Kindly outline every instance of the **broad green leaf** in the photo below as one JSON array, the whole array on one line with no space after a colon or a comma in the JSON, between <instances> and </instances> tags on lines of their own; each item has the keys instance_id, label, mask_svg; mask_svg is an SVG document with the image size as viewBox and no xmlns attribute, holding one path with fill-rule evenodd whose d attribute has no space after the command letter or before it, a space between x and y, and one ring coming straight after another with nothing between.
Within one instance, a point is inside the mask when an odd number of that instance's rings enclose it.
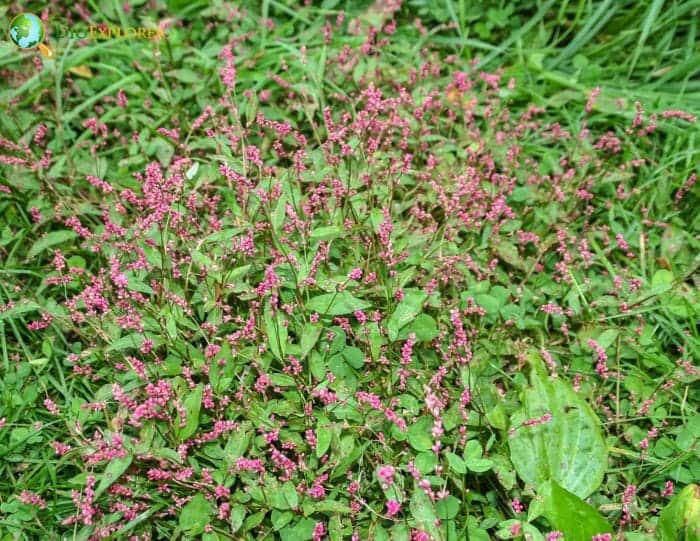
<instances>
[{"instance_id":1,"label":"broad green leaf","mask_svg":"<svg viewBox=\"0 0 700 541\"><path fill-rule=\"evenodd\" d=\"M324 294L314 297L307 303L306 308L308 312L316 312L334 316L348 314L352 313L358 310L365 310L372 305L368 302L357 298L347 291L340 291L342 292Z\"/></svg>"},{"instance_id":2,"label":"broad green leaf","mask_svg":"<svg viewBox=\"0 0 700 541\"><path fill-rule=\"evenodd\" d=\"M318 502L312 501L307 501L302 505L302 509L305 516L308 516L314 513L333 513L348 514L352 511L348 505L338 501L327 499Z\"/></svg>"},{"instance_id":3,"label":"broad green leaf","mask_svg":"<svg viewBox=\"0 0 700 541\"><path fill-rule=\"evenodd\" d=\"M478 473L482 473L491 469L493 465L492 461L488 459L482 458L483 452L481 444L476 440L471 440L466 443L464 454L464 461L468 470Z\"/></svg>"},{"instance_id":4,"label":"broad green leaf","mask_svg":"<svg viewBox=\"0 0 700 541\"><path fill-rule=\"evenodd\" d=\"M273 317L269 309L264 312L264 318L265 328L271 352L280 360L284 360L286 355L288 334L286 326L284 324L285 320L280 311L277 311Z\"/></svg>"},{"instance_id":5,"label":"broad green leaf","mask_svg":"<svg viewBox=\"0 0 700 541\"><path fill-rule=\"evenodd\" d=\"M316 524L316 520L309 518L303 518L292 527L286 527L279 531L279 534L282 541L307 541L312 539L314 529Z\"/></svg>"},{"instance_id":6,"label":"broad green leaf","mask_svg":"<svg viewBox=\"0 0 700 541\"><path fill-rule=\"evenodd\" d=\"M441 521L454 519L459 512L461 504L460 500L454 496L448 495L447 497L440 500L435 503L436 515Z\"/></svg>"},{"instance_id":7,"label":"broad green leaf","mask_svg":"<svg viewBox=\"0 0 700 541\"><path fill-rule=\"evenodd\" d=\"M322 331L322 325L315 323L308 323L304 325L301 337L301 350L300 359L303 360L313 348L317 342Z\"/></svg>"},{"instance_id":8,"label":"broad green leaf","mask_svg":"<svg viewBox=\"0 0 700 541\"><path fill-rule=\"evenodd\" d=\"M441 532L435 528L435 524L437 517L433 503L422 488L417 485L414 489L409 506L411 514L416 523L417 528L432 535L435 541L442 541L443 537Z\"/></svg>"},{"instance_id":9,"label":"broad green leaf","mask_svg":"<svg viewBox=\"0 0 700 541\"><path fill-rule=\"evenodd\" d=\"M74 239L79 235L71 230L61 230L59 231L53 231L48 233L43 236L33 244L27 255L29 259L34 257L44 250L55 245Z\"/></svg>"},{"instance_id":10,"label":"broad green leaf","mask_svg":"<svg viewBox=\"0 0 700 541\"><path fill-rule=\"evenodd\" d=\"M381 333L378 326L376 322L370 322L367 326L369 332L370 350L371 355L373 360L377 360L381 353L381 346L386 343L386 339L384 337Z\"/></svg>"},{"instance_id":11,"label":"broad green leaf","mask_svg":"<svg viewBox=\"0 0 700 541\"><path fill-rule=\"evenodd\" d=\"M409 334L413 333L416 335L416 339L421 342L430 341L437 337L439 333L435 319L431 316L422 312L412 321L402 328L397 337L398 340L403 340L407 338Z\"/></svg>"},{"instance_id":12,"label":"broad green leaf","mask_svg":"<svg viewBox=\"0 0 700 541\"><path fill-rule=\"evenodd\" d=\"M316 228L311 232L310 237L311 240L320 241L328 241L340 237L342 237L344 233L343 229L337 226L327 226L323 227Z\"/></svg>"},{"instance_id":13,"label":"broad green leaf","mask_svg":"<svg viewBox=\"0 0 700 541\"><path fill-rule=\"evenodd\" d=\"M438 458L436 454L431 450L418 453L414 460L416 468L423 474L426 475L434 473L436 466L438 462Z\"/></svg>"},{"instance_id":14,"label":"broad green leaf","mask_svg":"<svg viewBox=\"0 0 700 541\"><path fill-rule=\"evenodd\" d=\"M299 499L295 486L290 480L278 487L273 488L268 495L272 507L282 510L294 509L298 507Z\"/></svg>"},{"instance_id":15,"label":"broad green leaf","mask_svg":"<svg viewBox=\"0 0 700 541\"><path fill-rule=\"evenodd\" d=\"M159 336L155 335L145 335L139 332L135 332L124 336L116 340L106 347L105 351L109 352L114 351L118 351L131 348L140 348L143 343L144 339L149 339L153 341L155 346L157 346L163 343L163 339Z\"/></svg>"},{"instance_id":16,"label":"broad green leaf","mask_svg":"<svg viewBox=\"0 0 700 541\"><path fill-rule=\"evenodd\" d=\"M466 465L463 459L454 453L448 452L446 455L447 461L450 469L459 474L465 474L467 470Z\"/></svg>"},{"instance_id":17,"label":"broad green leaf","mask_svg":"<svg viewBox=\"0 0 700 541\"><path fill-rule=\"evenodd\" d=\"M30 312L42 309L36 302L32 301L26 301L28 302L23 302L3 311L0 311L0 320L7 319L12 319L15 317L25 313Z\"/></svg>"},{"instance_id":18,"label":"broad green leaf","mask_svg":"<svg viewBox=\"0 0 700 541\"><path fill-rule=\"evenodd\" d=\"M282 227L282 226L286 217L286 209L287 199L285 195L282 195L278 200L275 209L272 214L271 219L271 224L276 232Z\"/></svg>"},{"instance_id":19,"label":"broad green leaf","mask_svg":"<svg viewBox=\"0 0 700 541\"><path fill-rule=\"evenodd\" d=\"M356 369L361 369L364 365L364 353L359 348L352 346L342 349L342 355L346 362L351 366Z\"/></svg>"},{"instance_id":20,"label":"broad green leaf","mask_svg":"<svg viewBox=\"0 0 700 541\"><path fill-rule=\"evenodd\" d=\"M188 393L183 402L186 416L184 426L180 427L181 419L179 412L175 420L175 426L177 435L180 441L187 439L195 433L199 425L199 417L202 399L202 385L200 384L195 389Z\"/></svg>"},{"instance_id":21,"label":"broad green leaf","mask_svg":"<svg viewBox=\"0 0 700 541\"><path fill-rule=\"evenodd\" d=\"M416 317L421 312L423 304L428 296L424 291L416 289L405 289L404 296L390 317L387 323L387 328L389 340L394 341L397 339L399 331Z\"/></svg>"},{"instance_id":22,"label":"broad green leaf","mask_svg":"<svg viewBox=\"0 0 700 541\"><path fill-rule=\"evenodd\" d=\"M524 539L528 541L545 541L544 535L532 524L515 519L510 519L499 523L499 529L495 533L495 537L499 539ZM520 527L520 532L517 536L512 533L512 529L517 523ZM476 539L480 539L480 537L475 537ZM473 539L471 535L469 539ZM568 541L567 537L564 541Z\"/></svg>"},{"instance_id":23,"label":"broad green leaf","mask_svg":"<svg viewBox=\"0 0 700 541\"><path fill-rule=\"evenodd\" d=\"M202 75L195 72L189 69L175 69L167 72L167 76L168 75L176 79L181 82L190 84L195 83L201 83L204 78ZM186 178L191 179L194 175L193 173L192 176L189 176Z\"/></svg>"},{"instance_id":24,"label":"broad green leaf","mask_svg":"<svg viewBox=\"0 0 700 541\"><path fill-rule=\"evenodd\" d=\"M673 498L662 511L657 524L656 537L662 541L674 541L678 540L695 541L700 540L700 486L696 484L689 484L677 494Z\"/></svg>"},{"instance_id":25,"label":"broad green leaf","mask_svg":"<svg viewBox=\"0 0 700 541\"><path fill-rule=\"evenodd\" d=\"M410 536L409 531L407 525L403 523L395 524L391 529L391 541L409 541Z\"/></svg>"},{"instance_id":26,"label":"broad green leaf","mask_svg":"<svg viewBox=\"0 0 700 541\"><path fill-rule=\"evenodd\" d=\"M285 374L278 373L270 375L270 380L273 386L285 387L296 386L296 382L292 376Z\"/></svg>"},{"instance_id":27,"label":"broad green leaf","mask_svg":"<svg viewBox=\"0 0 700 541\"><path fill-rule=\"evenodd\" d=\"M266 514L267 514L267 510L263 511L259 511L250 515L244 520L243 525L244 531L248 531L258 526L264 519Z\"/></svg>"},{"instance_id":28,"label":"broad green leaf","mask_svg":"<svg viewBox=\"0 0 700 541\"><path fill-rule=\"evenodd\" d=\"M325 454L328 450L330 446L332 440L333 432L329 426L323 426L319 425L316 431L316 447L315 452L317 457L319 458Z\"/></svg>"},{"instance_id":29,"label":"broad green leaf","mask_svg":"<svg viewBox=\"0 0 700 541\"><path fill-rule=\"evenodd\" d=\"M542 484L538 490L538 495L543 498L542 509L542 514L549 522L553 529L561 531L567 541L589 541L594 535L613 532L612 527L600 514L597 510L575 495L565 489L555 482L550 480Z\"/></svg>"},{"instance_id":30,"label":"broad green leaf","mask_svg":"<svg viewBox=\"0 0 700 541\"><path fill-rule=\"evenodd\" d=\"M292 521L295 515L290 511L280 511L273 509L271 516L271 522L274 529L277 530L281 529Z\"/></svg>"},{"instance_id":31,"label":"broad green leaf","mask_svg":"<svg viewBox=\"0 0 700 541\"><path fill-rule=\"evenodd\" d=\"M432 435L433 419L427 416L423 416L414 423L409 426L407 431L409 444L418 451L426 451L431 449L434 443Z\"/></svg>"},{"instance_id":32,"label":"broad green leaf","mask_svg":"<svg viewBox=\"0 0 700 541\"><path fill-rule=\"evenodd\" d=\"M210 364L209 375L209 379L215 391L218 393L224 392L231 384L233 380L235 372L235 365L229 342L224 341L220 350Z\"/></svg>"},{"instance_id":33,"label":"broad green leaf","mask_svg":"<svg viewBox=\"0 0 700 541\"><path fill-rule=\"evenodd\" d=\"M545 371L543 363L537 354L531 353L530 358L531 372L530 377L531 385L524 390L522 397L523 406L511 416L511 428L514 432L509 441L511 460L519 476L527 483L535 487L549 480L554 480L567 490L582 498L588 497L600 484L607 466L607 451L598 417L585 400L574 391L569 383L560 378L551 378ZM547 422L530 426L523 426L524 421L542 418L547 413L553 417Z\"/></svg>"},{"instance_id":34,"label":"broad green leaf","mask_svg":"<svg viewBox=\"0 0 700 541\"><path fill-rule=\"evenodd\" d=\"M206 525L210 522L213 511L213 504L206 500L204 496L198 493L183 507L180 514L179 523L180 527L189 535L194 536L202 534Z\"/></svg>"},{"instance_id":35,"label":"broad green leaf","mask_svg":"<svg viewBox=\"0 0 700 541\"><path fill-rule=\"evenodd\" d=\"M101 477L100 483L95 491L94 498L97 498L123 474L131 464L133 457L130 453L125 456L116 458L110 461L106 467Z\"/></svg>"}]
</instances>

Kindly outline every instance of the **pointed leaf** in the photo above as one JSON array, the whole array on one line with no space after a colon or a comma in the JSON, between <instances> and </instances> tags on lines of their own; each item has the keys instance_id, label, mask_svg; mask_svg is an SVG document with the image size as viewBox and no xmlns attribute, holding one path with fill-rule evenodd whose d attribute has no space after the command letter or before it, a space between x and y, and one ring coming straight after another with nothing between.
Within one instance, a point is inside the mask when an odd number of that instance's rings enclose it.
<instances>
[{"instance_id":1,"label":"pointed leaf","mask_svg":"<svg viewBox=\"0 0 700 541\"><path fill-rule=\"evenodd\" d=\"M73 230L61 230L59 231L53 231L48 233L43 236L33 244L27 255L29 259L34 257L44 250L52 246L74 239L78 236Z\"/></svg>"},{"instance_id":2,"label":"pointed leaf","mask_svg":"<svg viewBox=\"0 0 700 541\"><path fill-rule=\"evenodd\" d=\"M201 406L203 389L201 384L187 395L183 402L186 416L184 426L180 427L181 417L179 413L176 417L175 424L177 434L180 441L187 439L195 433L199 425L199 415Z\"/></svg>"},{"instance_id":3,"label":"pointed leaf","mask_svg":"<svg viewBox=\"0 0 700 541\"><path fill-rule=\"evenodd\" d=\"M134 455L128 454L128 455L111 460L106 467L102 475L99 485L95 491L94 498L98 497L110 486L127 470L131 463Z\"/></svg>"},{"instance_id":4,"label":"pointed leaf","mask_svg":"<svg viewBox=\"0 0 700 541\"><path fill-rule=\"evenodd\" d=\"M404 291L404 296L390 317L387 323L387 327L389 340L394 341L397 339L399 331L407 324L415 319L417 315L421 312L423 304L428 296L425 292L417 289L408 289Z\"/></svg>"},{"instance_id":5,"label":"pointed leaf","mask_svg":"<svg viewBox=\"0 0 700 541\"><path fill-rule=\"evenodd\" d=\"M201 494L196 494L182 509L179 520L180 527L191 536L199 535L203 533L206 526L210 521L213 510L213 505Z\"/></svg>"},{"instance_id":6,"label":"pointed leaf","mask_svg":"<svg viewBox=\"0 0 700 541\"><path fill-rule=\"evenodd\" d=\"M423 488L416 486L414 489L409 506L411 514L416 523L417 527L424 532L431 534L436 541L442 541L443 537L441 531L436 528L435 525L437 519L437 515L433 504Z\"/></svg>"},{"instance_id":7,"label":"pointed leaf","mask_svg":"<svg viewBox=\"0 0 700 541\"><path fill-rule=\"evenodd\" d=\"M340 291L342 292L323 294L312 298L306 305L307 311L335 316L353 313L358 310L364 310L372 305L368 302L357 298L347 291Z\"/></svg>"}]
</instances>

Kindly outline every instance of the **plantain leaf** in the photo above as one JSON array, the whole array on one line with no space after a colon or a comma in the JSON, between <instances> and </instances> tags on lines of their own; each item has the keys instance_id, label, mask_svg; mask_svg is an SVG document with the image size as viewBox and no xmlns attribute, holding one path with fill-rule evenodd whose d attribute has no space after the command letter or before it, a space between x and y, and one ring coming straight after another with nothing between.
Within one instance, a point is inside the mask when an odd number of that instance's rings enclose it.
<instances>
[{"instance_id":1,"label":"plantain leaf","mask_svg":"<svg viewBox=\"0 0 700 541\"><path fill-rule=\"evenodd\" d=\"M600 514L597 510L575 495L565 489L555 482L550 480L542 484L538 490L538 495L544 499L542 513L553 528L562 532L567 541L589 541L595 535L605 533L612 533L612 527Z\"/></svg>"},{"instance_id":2,"label":"plantain leaf","mask_svg":"<svg viewBox=\"0 0 700 541\"><path fill-rule=\"evenodd\" d=\"M656 536L662 541L674 541L681 539L692 541L700 541L700 486L691 483L678 493L661 512L657 525Z\"/></svg>"}]
</instances>

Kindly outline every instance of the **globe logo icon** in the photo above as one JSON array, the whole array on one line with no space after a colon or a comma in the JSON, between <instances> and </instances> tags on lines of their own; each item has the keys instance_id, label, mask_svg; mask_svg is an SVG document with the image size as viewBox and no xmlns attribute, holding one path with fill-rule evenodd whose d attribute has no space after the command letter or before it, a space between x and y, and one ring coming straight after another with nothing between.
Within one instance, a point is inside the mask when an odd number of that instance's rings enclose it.
<instances>
[{"instance_id":1,"label":"globe logo icon","mask_svg":"<svg viewBox=\"0 0 700 541\"><path fill-rule=\"evenodd\" d=\"M21 13L13 18L9 26L9 36L12 42L20 48L25 49L31 49L40 46L44 39L45 35L45 28L40 18L31 13Z\"/></svg>"}]
</instances>

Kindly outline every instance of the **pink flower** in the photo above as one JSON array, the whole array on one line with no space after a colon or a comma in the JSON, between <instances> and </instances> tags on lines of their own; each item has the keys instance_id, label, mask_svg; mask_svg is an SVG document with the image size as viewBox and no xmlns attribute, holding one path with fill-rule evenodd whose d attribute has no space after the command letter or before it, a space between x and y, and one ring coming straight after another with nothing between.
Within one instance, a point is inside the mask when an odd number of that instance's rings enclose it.
<instances>
[{"instance_id":1,"label":"pink flower","mask_svg":"<svg viewBox=\"0 0 700 541\"><path fill-rule=\"evenodd\" d=\"M524 508L524 507L518 498L514 498L511 503L511 505L515 513L519 513L523 512Z\"/></svg>"},{"instance_id":2,"label":"pink flower","mask_svg":"<svg viewBox=\"0 0 700 541\"><path fill-rule=\"evenodd\" d=\"M386 513L388 517L392 517L400 512L401 505L396 499L391 499L386 502L386 509L387 507Z\"/></svg>"},{"instance_id":3,"label":"pink flower","mask_svg":"<svg viewBox=\"0 0 700 541\"><path fill-rule=\"evenodd\" d=\"M326 529L323 523L321 522L317 522L314 527L312 541L321 541L326 534Z\"/></svg>"},{"instance_id":4,"label":"pink flower","mask_svg":"<svg viewBox=\"0 0 700 541\"><path fill-rule=\"evenodd\" d=\"M395 473L395 468L390 465L386 465L381 467L377 470L377 474L383 486L387 487L391 485L393 481L393 477Z\"/></svg>"},{"instance_id":5,"label":"pink flower","mask_svg":"<svg viewBox=\"0 0 700 541\"><path fill-rule=\"evenodd\" d=\"M360 280L363 274L362 269L358 268L353 268L348 275L349 280Z\"/></svg>"},{"instance_id":6,"label":"pink flower","mask_svg":"<svg viewBox=\"0 0 700 541\"><path fill-rule=\"evenodd\" d=\"M661 494L664 497L668 497L672 495L673 495L674 489L674 483L670 480L666 482L665 487Z\"/></svg>"}]
</instances>

